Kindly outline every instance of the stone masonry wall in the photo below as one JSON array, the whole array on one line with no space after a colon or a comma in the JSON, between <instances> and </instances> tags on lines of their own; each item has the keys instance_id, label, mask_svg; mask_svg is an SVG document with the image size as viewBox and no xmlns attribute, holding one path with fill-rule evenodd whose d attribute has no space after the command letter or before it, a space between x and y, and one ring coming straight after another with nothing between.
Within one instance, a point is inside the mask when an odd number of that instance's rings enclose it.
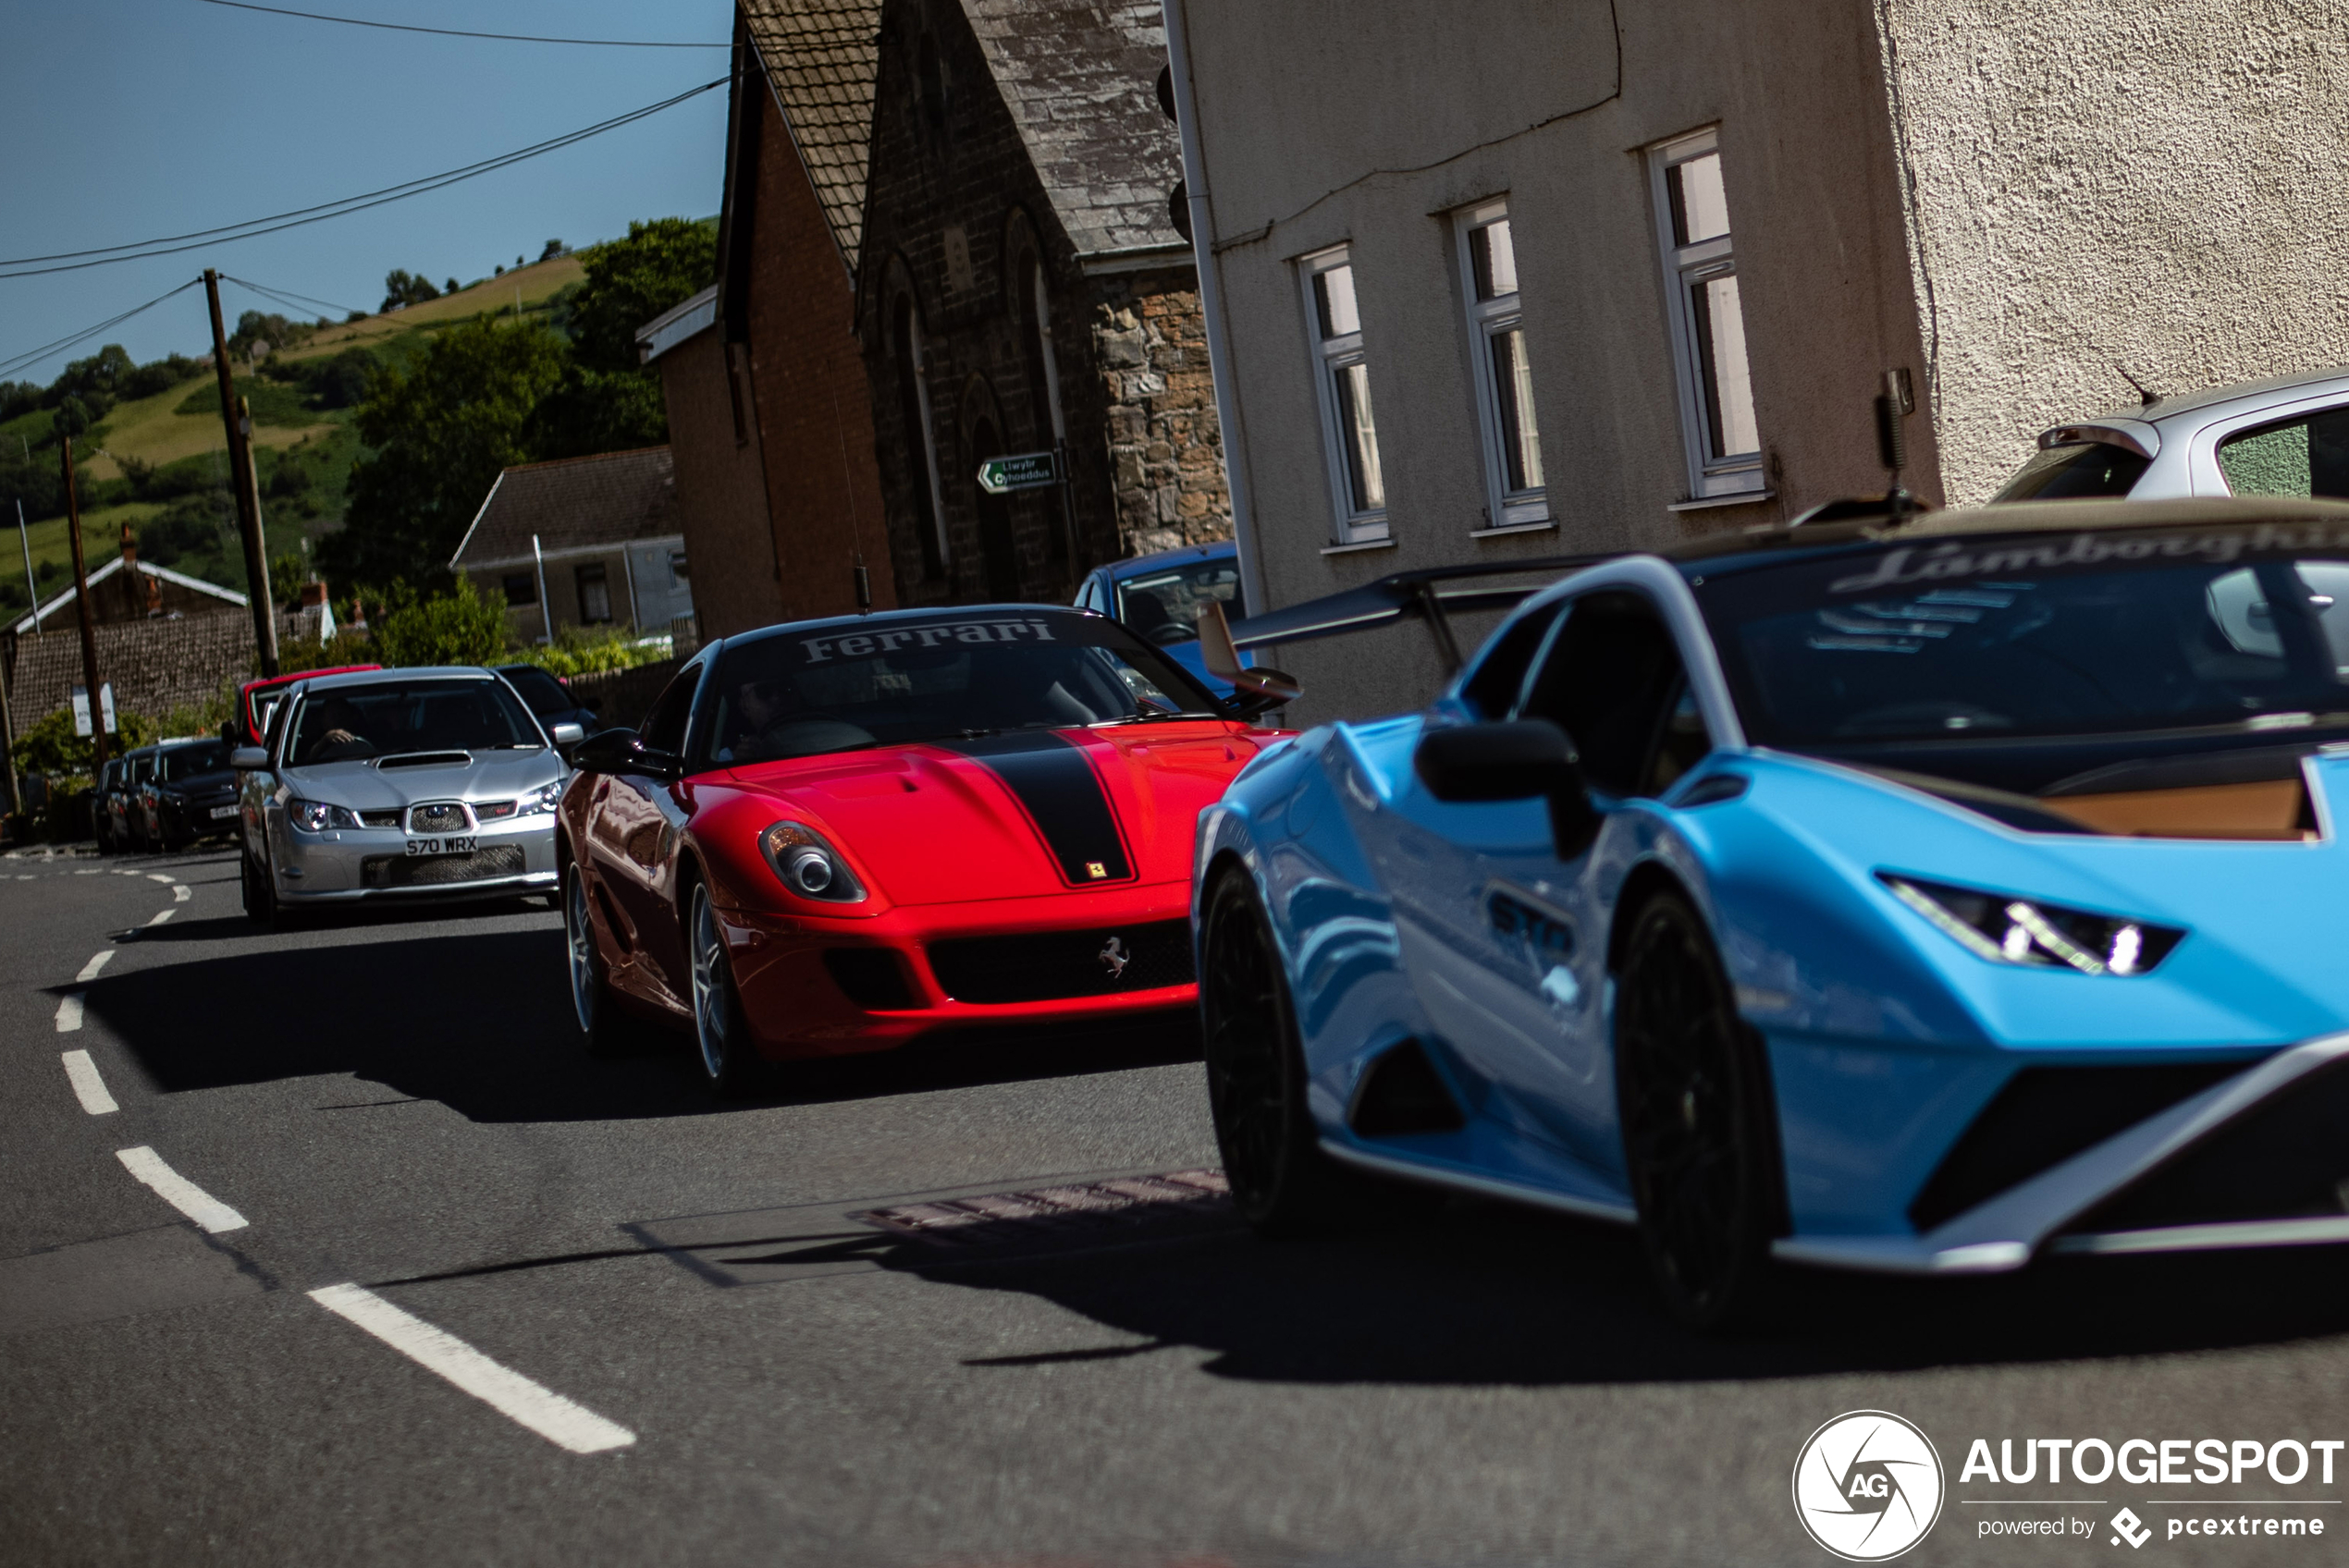
<instances>
[{"instance_id":1,"label":"stone masonry wall","mask_svg":"<svg viewBox=\"0 0 2349 1568\"><path fill-rule=\"evenodd\" d=\"M1125 555L1139 555L1231 537L1232 523L1199 298L1186 271L1183 275L1145 275L1099 279L1090 334L1108 406L1107 425L1118 527Z\"/></svg>"}]
</instances>

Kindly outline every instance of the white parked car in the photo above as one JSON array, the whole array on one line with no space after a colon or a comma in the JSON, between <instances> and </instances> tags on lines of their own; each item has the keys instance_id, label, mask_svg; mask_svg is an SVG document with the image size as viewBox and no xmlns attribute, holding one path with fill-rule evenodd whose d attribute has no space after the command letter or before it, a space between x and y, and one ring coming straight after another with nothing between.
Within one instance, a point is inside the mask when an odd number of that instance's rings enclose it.
<instances>
[{"instance_id":1,"label":"white parked car","mask_svg":"<svg viewBox=\"0 0 2349 1568\"><path fill-rule=\"evenodd\" d=\"M2051 428L2038 437L2039 451L2012 476L1993 500L2014 501L2127 496L2138 499L2228 495L2349 499L2349 370L2336 369L2158 398L2142 406Z\"/></svg>"},{"instance_id":2,"label":"white parked car","mask_svg":"<svg viewBox=\"0 0 2349 1568\"><path fill-rule=\"evenodd\" d=\"M426 900L556 893L555 810L571 772L556 747L579 741L578 727L559 723L550 736L503 678L482 668L381 669L321 677L295 685L272 718L265 745L238 749L245 911L264 923L292 910L375 900Z\"/></svg>"}]
</instances>

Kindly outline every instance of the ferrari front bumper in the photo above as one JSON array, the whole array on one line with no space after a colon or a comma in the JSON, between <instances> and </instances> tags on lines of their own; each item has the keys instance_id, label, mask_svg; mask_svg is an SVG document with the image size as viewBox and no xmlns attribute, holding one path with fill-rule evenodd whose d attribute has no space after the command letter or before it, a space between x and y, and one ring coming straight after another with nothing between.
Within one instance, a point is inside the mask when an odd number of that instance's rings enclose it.
<instances>
[{"instance_id":1,"label":"ferrari front bumper","mask_svg":"<svg viewBox=\"0 0 2349 1568\"><path fill-rule=\"evenodd\" d=\"M1775 1255L1789 1262L1903 1273L1988 1273L2017 1269L2040 1255L2171 1252L2349 1243L2349 1035L2336 1033L2280 1051L1916 1235L1794 1234L1774 1243Z\"/></svg>"},{"instance_id":2,"label":"ferrari front bumper","mask_svg":"<svg viewBox=\"0 0 2349 1568\"><path fill-rule=\"evenodd\" d=\"M1187 882L1177 882L1074 895L901 907L870 918L822 918L720 909L739 992L761 1053L774 1059L884 1050L952 1028L1106 1022L1135 1013L1191 1008L1197 998L1190 957Z\"/></svg>"}]
</instances>

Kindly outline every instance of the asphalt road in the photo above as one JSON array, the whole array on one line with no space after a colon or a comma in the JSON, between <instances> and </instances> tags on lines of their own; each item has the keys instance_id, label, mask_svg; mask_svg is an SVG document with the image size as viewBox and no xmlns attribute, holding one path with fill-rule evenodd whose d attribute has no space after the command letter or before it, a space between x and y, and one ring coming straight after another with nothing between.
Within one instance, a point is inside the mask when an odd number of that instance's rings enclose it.
<instances>
[{"instance_id":1,"label":"asphalt road","mask_svg":"<svg viewBox=\"0 0 2349 1568\"><path fill-rule=\"evenodd\" d=\"M1982 1521L2135 1507L2164 1562L2337 1562L2340 1539L2167 1537L2173 1500L2340 1518L2349 1482L2150 1488L1959 1482L1973 1438L2349 1438L2349 1272L2331 1256L2063 1267L1990 1284L1798 1281L1777 1324L1734 1341L1696 1340L1659 1320L1622 1233L1490 1206L1456 1204L1396 1226L1312 1243L1269 1244L1236 1229L1218 1199L1195 1038L1183 1027L1052 1041L978 1041L805 1078L773 1103L721 1107L702 1095L679 1047L600 1064L574 1047L556 914L515 906L351 919L289 935L260 935L240 917L232 858L0 860L0 1562L11 1563L1234 1563L1830 1562L1797 1527L1788 1477L1804 1437L1841 1411L1889 1409L1931 1433L1949 1476L1942 1522L1905 1562L2112 1561L2109 1538L1983 1538ZM916 1205L1044 1189L1100 1211L1096 1225L1036 1221L1037 1204Z\"/></svg>"}]
</instances>

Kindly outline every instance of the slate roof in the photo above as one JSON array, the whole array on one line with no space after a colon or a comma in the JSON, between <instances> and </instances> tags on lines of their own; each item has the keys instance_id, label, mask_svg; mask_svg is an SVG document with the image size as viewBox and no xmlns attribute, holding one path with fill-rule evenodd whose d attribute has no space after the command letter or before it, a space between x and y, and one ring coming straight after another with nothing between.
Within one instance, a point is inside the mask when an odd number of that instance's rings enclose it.
<instances>
[{"instance_id":1,"label":"slate roof","mask_svg":"<svg viewBox=\"0 0 2349 1568\"><path fill-rule=\"evenodd\" d=\"M1080 253L1183 245L1168 214L1168 195L1182 176L1177 129L1158 106L1155 83L1167 54L1159 0L963 0L964 8L1065 232Z\"/></svg>"},{"instance_id":2,"label":"slate roof","mask_svg":"<svg viewBox=\"0 0 2349 1568\"><path fill-rule=\"evenodd\" d=\"M531 558L534 533L543 553L620 545L626 542L679 535L671 447L664 446L507 468L496 482L450 561L451 569L473 569Z\"/></svg>"},{"instance_id":3,"label":"slate roof","mask_svg":"<svg viewBox=\"0 0 2349 1568\"><path fill-rule=\"evenodd\" d=\"M739 0L740 15L757 51L847 266L855 273L861 241L879 52L881 0Z\"/></svg>"}]
</instances>

